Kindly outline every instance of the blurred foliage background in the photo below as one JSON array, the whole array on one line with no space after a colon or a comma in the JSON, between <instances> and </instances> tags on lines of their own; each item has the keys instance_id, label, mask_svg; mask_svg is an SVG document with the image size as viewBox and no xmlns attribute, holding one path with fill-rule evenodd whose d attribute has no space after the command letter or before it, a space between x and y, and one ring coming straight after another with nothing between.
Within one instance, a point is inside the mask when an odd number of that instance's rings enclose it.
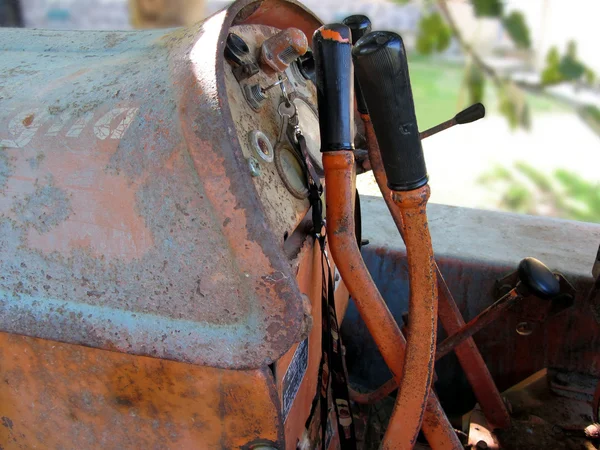
<instances>
[{"instance_id":1,"label":"blurred foliage background","mask_svg":"<svg viewBox=\"0 0 600 450\"><path fill-rule=\"evenodd\" d=\"M514 76L509 72L499 70L487 61L465 37L460 25L453 16L448 0L427 0L420 3L423 12L418 24L415 49L410 66L420 128L426 129L451 117L454 112L476 102L483 102L489 112L502 114L512 131L530 130L533 117L540 113L575 113L600 137L600 110L595 103L573 102L549 92L550 88L560 85L571 85L576 91L583 90L598 95L600 86L596 73L578 54L577 41L568 40L562 49L552 45L545 56L545 62L538 73L524 77ZM537 168L535 162L517 160L504 165L496 163L476 179L479 188L495 193L495 201L487 205L492 208L527 214L543 215L590 222L600 222L600 182L583 178L577 171L562 169L547 170ZM471 5L475 19L495 19L500 23L514 45L514 51L526 56L532 49L532 38L525 14L518 10L507 11L503 0L466 0ZM465 57L455 64L432 59L436 55L445 53L454 41ZM569 152L568 148L549 148L547 158L552 158L552 152ZM560 133L561 129L546 129L545 133ZM409 0L395 0L400 4L410 4ZM572 14L586 14L585 8ZM577 146L577 136L573 136L573 145ZM598 147L589 149L597 155Z\"/></svg>"}]
</instances>

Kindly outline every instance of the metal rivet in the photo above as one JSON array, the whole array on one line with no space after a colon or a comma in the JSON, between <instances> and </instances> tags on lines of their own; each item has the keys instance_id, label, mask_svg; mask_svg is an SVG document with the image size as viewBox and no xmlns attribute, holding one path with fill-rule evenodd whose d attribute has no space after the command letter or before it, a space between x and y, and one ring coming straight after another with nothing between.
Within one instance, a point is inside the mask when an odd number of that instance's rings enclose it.
<instances>
[{"instance_id":1,"label":"metal rivet","mask_svg":"<svg viewBox=\"0 0 600 450\"><path fill-rule=\"evenodd\" d=\"M251 176L256 177L260 176L261 172L260 165L257 159L251 156L248 160L249 167Z\"/></svg>"}]
</instances>

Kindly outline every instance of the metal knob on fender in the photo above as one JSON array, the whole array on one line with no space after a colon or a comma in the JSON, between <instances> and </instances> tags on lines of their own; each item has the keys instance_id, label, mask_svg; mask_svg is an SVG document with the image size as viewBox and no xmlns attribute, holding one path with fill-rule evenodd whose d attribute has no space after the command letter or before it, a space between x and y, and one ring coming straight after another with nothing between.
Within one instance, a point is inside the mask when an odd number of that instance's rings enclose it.
<instances>
[{"instance_id":1,"label":"metal knob on fender","mask_svg":"<svg viewBox=\"0 0 600 450\"><path fill-rule=\"evenodd\" d=\"M308 42L305 34L300 30L296 28L288 28L281 31L263 42L260 53L263 67L276 72L284 72L293 61L305 54L308 48Z\"/></svg>"},{"instance_id":2,"label":"metal knob on fender","mask_svg":"<svg viewBox=\"0 0 600 450\"><path fill-rule=\"evenodd\" d=\"M352 44L354 45L363 36L371 31L371 21L367 16L361 15L353 15L344 19L343 23L350 28L352 36ZM357 79L355 75L355 81L354 85L358 111L362 114L367 114L367 108Z\"/></svg>"},{"instance_id":3,"label":"metal knob on fender","mask_svg":"<svg viewBox=\"0 0 600 450\"><path fill-rule=\"evenodd\" d=\"M313 35L313 50L315 62L315 74L318 99L319 121L321 140L321 151L354 150L354 92L352 54L351 33L349 28L342 24L331 24L320 27Z\"/></svg>"},{"instance_id":4,"label":"metal knob on fender","mask_svg":"<svg viewBox=\"0 0 600 450\"><path fill-rule=\"evenodd\" d=\"M395 33L379 31L369 33L359 40L353 50L355 69L377 138L390 189L398 191L406 191L416 189L426 184L428 177L416 119L405 48L401 37Z\"/></svg>"}]
</instances>

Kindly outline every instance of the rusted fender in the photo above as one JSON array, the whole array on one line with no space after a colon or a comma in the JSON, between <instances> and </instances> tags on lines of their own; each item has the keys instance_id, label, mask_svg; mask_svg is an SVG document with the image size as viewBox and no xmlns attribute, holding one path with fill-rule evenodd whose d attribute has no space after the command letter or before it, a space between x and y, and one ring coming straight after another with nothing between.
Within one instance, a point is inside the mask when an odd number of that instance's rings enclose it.
<instances>
[{"instance_id":1,"label":"rusted fender","mask_svg":"<svg viewBox=\"0 0 600 450\"><path fill-rule=\"evenodd\" d=\"M268 368L245 371L238 371L196 366L183 363L136 356L39 339L0 333L0 377L2 384L0 391L0 444L4 449L43 448L113 449L168 448L188 450L224 448L229 449L249 448L248 444L258 442L283 449L283 438L277 393L272 374Z\"/></svg>"},{"instance_id":2,"label":"rusted fender","mask_svg":"<svg viewBox=\"0 0 600 450\"><path fill-rule=\"evenodd\" d=\"M235 132L225 90L222 55L230 24L254 23L302 28L309 37L319 25L318 19L297 4L281 0L245 1L236 3L194 27L173 30L122 32L69 32L0 29L0 194L0 331L223 368L256 368L273 362L301 338L304 319L301 297L290 262L283 253L281 239L275 239L265 215L265 208L252 183Z\"/></svg>"}]
</instances>

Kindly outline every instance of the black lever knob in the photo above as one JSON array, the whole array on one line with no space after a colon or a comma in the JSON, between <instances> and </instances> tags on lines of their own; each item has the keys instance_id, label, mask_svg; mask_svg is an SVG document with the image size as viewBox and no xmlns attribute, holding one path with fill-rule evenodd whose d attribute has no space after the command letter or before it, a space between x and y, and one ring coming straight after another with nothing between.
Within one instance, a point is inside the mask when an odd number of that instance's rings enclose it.
<instances>
[{"instance_id":1,"label":"black lever knob","mask_svg":"<svg viewBox=\"0 0 600 450\"><path fill-rule=\"evenodd\" d=\"M363 36L371 31L371 21L367 16L361 15L353 15L344 19L343 23L350 28L352 36L352 44L354 45ZM355 73L354 86L358 112L364 114L368 114L367 108Z\"/></svg>"},{"instance_id":2,"label":"black lever knob","mask_svg":"<svg viewBox=\"0 0 600 450\"><path fill-rule=\"evenodd\" d=\"M354 94L351 35L350 29L342 24L331 24L320 27L313 35L313 50L315 65L315 74L318 99L319 120L321 140L321 151L354 150Z\"/></svg>"},{"instance_id":3,"label":"black lever knob","mask_svg":"<svg viewBox=\"0 0 600 450\"><path fill-rule=\"evenodd\" d=\"M520 281L519 290L525 289L522 295L532 294L543 299L549 299L556 296L560 293L560 282L551 270L544 264L540 261L529 256L521 261L518 268L518 274Z\"/></svg>"},{"instance_id":4,"label":"black lever knob","mask_svg":"<svg viewBox=\"0 0 600 450\"><path fill-rule=\"evenodd\" d=\"M405 48L401 37L393 32L375 31L363 36L357 43L353 50L355 69L377 138L390 189L400 191L406 191L418 188L427 183L428 177L416 119Z\"/></svg>"},{"instance_id":5,"label":"black lever knob","mask_svg":"<svg viewBox=\"0 0 600 450\"><path fill-rule=\"evenodd\" d=\"M485 115L485 106L481 103L477 103L470 106L457 114L456 113L455 119L457 124L464 124L473 122L482 119Z\"/></svg>"}]
</instances>

